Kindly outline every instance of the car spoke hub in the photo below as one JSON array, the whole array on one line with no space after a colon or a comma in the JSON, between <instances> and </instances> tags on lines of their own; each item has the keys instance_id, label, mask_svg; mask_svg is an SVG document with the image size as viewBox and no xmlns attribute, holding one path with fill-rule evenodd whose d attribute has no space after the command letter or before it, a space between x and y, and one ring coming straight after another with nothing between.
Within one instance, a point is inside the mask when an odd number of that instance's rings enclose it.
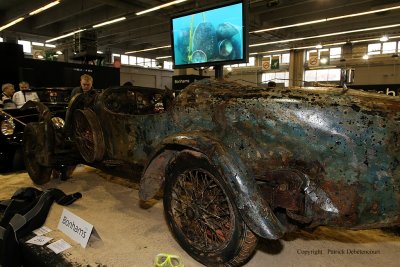
<instances>
[{"instance_id":1,"label":"car spoke hub","mask_svg":"<svg viewBox=\"0 0 400 267\"><path fill-rule=\"evenodd\" d=\"M217 183L213 175L203 170L191 170L182 174L176 182L173 189L172 204L173 216L187 238L192 241L194 246L198 246L199 249L210 251L215 250L226 245L227 240L229 240L233 230L232 217L230 213L230 206L229 202L221 188Z\"/></svg>"}]
</instances>

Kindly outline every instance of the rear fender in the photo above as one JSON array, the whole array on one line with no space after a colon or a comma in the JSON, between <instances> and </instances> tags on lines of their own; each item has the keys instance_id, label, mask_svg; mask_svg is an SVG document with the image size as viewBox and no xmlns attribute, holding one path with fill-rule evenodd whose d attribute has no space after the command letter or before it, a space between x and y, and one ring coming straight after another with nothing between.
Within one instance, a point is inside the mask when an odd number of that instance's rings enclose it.
<instances>
[{"instance_id":1,"label":"rear fender","mask_svg":"<svg viewBox=\"0 0 400 267\"><path fill-rule=\"evenodd\" d=\"M148 200L156 195L162 188L163 183L165 179L165 172L169 164L175 160L180 153L189 153L193 156L205 158L214 166L227 181L235 197L234 201L243 219L251 230L260 237L271 239L277 239L283 236L286 230L273 213L269 205L262 195L258 188L255 180L252 176L248 174L244 165L239 158L232 155L226 150L220 142L207 134L195 132L190 134L173 136L166 139L163 143L162 147L149 163L146 168L140 183L139 195L141 200Z\"/></svg>"}]
</instances>

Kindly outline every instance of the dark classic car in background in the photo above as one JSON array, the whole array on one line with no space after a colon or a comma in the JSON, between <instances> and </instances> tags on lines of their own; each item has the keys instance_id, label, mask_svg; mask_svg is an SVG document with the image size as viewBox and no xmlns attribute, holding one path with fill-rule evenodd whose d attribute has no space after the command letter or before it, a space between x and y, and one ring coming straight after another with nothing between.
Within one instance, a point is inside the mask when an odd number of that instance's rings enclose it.
<instances>
[{"instance_id":1,"label":"dark classic car in background","mask_svg":"<svg viewBox=\"0 0 400 267\"><path fill-rule=\"evenodd\" d=\"M39 113L36 107L25 107L20 109L12 109L0 110L0 125L1 129L0 138L0 172L7 172L19 170L24 168L24 166L21 149L25 125L30 122L37 122ZM38 94L40 100L44 105L48 106L54 117L55 116L64 117L70 96L71 92L71 88L37 88L33 90Z\"/></svg>"},{"instance_id":2,"label":"dark classic car in background","mask_svg":"<svg viewBox=\"0 0 400 267\"><path fill-rule=\"evenodd\" d=\"M0 125L1 129L0 140L0 172L8 172L22 169L24 166L22 158L21 144L22 144L23 131L26 123L36 121L38 120L38 114L36 109L29 109L23 111L19 109L9 109L4 111L0 109Z\"/></svg>"},{"instance_id":3,"label":"dark classic car in background","mask_svg":"<svg viewBox=\"0 0 400 267\"><path fill-rule=\"evenodd\" d=\"M133 178L140 174L140 199L146 201L163 193L164 210L171 230L179 243L193 258L208 266L241 266L251 257L259 238L278 239L297 228L311 228L321 225L340 226L354 229L399 226L400 219L400 98L340 88L301 89L255 88L234 83L212 80L202 80L188 86L170 103L169 94L154 89L132 88L107 89L96 97L91 107L84 107L82 94L71 100L64 129L53 128L50 116L42 124L30 123L26 128L24 143L29 174L35 183L44 183L50 180L51 170L61 164L66 166L80 155L84 163L109 171L119 170L121 174Z\"/></svg>"}]
</instances>

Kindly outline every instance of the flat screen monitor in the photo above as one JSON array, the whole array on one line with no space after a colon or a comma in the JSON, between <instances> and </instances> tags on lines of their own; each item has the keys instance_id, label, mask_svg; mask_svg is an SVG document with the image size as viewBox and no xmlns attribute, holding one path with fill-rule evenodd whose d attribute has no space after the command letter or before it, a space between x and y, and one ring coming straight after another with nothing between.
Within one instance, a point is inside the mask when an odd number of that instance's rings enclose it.
<instances>
[{"instance_id":1,"label":"flat screen monitor","mask_svg":"<svg viewBox=\"0 0 400 267\"><path fill-rule=\"evenodd\" d=\"M205 9L198 11L175 16L171 18L171 34L174 68L183 68L222 65L241 63L248 62L248 51L247 42L248 30L246 16L247 18L247 8L246 1L237 1L226 5Z\"/></svg>"}]
</instances>

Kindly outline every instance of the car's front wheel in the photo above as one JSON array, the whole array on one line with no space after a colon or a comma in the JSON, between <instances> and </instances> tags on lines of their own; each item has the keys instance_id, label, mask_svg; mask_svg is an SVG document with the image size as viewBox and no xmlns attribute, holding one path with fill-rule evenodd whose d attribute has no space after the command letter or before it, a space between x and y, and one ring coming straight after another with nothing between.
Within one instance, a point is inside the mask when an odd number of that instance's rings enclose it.
<instances>
[{"instance_id":1,"label":"car's front wheel","mask_svg":"<svg viewBox=\"0 0 400 267\"><path fill-rule=\"evenodd\" d=\"M247 261L253 252L257 243L257 238L248 228L240 216L233 200L233 194L226 182L215 168L207 160L188 155L177 159L169 168L164 190L164 208L169 225L177 240L184 249L195 259L208 266L241 266Z\"/></svg>"},{"instance_id":2,"label":"car's front wheel","mask_svg":"<svg viewBox=\"0 0 400 267\"><path fill-rule=\"evenodd\" d=\"M43 148L38 141L39 136L45 134L39 132L39 123L30 123L26 125L24 131L23 144L24 160L27 171L32 180L36 184L41 185L46 183L50 181L52 172L52 167L42 166L38 160L38 156L41 152Z\"/></svg>"},{"instance_id":3,"label":"car's front wheel","mask_svg":"<svg viewBox=\"0 0 400 267\"><path fill-rule=\"evenodd\" d=\"M90 163L101 160L105 152L105 146L103 132L100 123L95 114L91 109L86 109L82 110L76 110L74 114L75 123L74 136L77 147L82 157L85 161Z\"/></svg>"}]
</instances>

